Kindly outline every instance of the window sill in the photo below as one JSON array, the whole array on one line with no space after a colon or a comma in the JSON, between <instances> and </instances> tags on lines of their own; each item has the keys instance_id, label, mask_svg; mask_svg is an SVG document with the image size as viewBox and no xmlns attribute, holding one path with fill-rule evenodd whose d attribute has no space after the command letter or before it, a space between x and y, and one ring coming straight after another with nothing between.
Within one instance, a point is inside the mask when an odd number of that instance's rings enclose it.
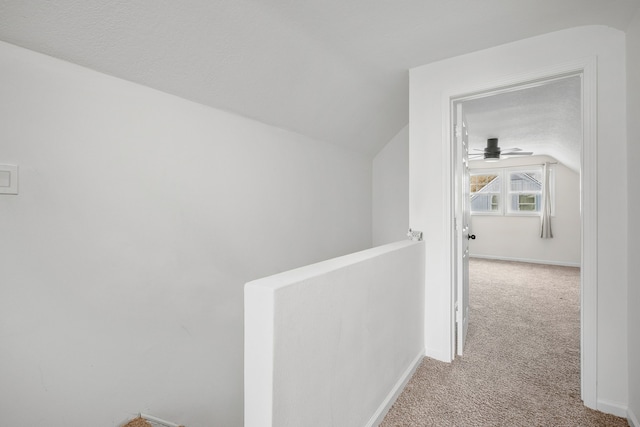
<instances>
[{"instance_id":1,"label":"window sill","mask_svg":"<svg viewBox=\"0 0 640 427\"><path fill-rule=\"evenodd\" d=\"M506 217L541 217L541 213L504 213L506 214L500 213L471 213L471 216L485 216ZM552 215L553 218L556 215Z\"/></svg>"},{"instance_id":2,"label":"window sill","mask_svg":"<svg viewBox=\"0 0 640 427\"><path fill-rule=\"evenodd\" d=\"M539 213L519 213L509 212L511 213L506 213L505 216L520 217L539 217L542 215Z\"/></svg>"}]
</instances>

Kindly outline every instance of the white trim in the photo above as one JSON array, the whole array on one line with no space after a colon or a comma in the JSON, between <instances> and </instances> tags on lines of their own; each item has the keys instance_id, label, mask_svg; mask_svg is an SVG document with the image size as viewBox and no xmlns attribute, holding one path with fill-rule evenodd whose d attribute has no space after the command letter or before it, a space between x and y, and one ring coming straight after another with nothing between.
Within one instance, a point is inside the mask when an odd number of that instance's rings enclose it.
<instances>
[{"instance_id":1,"label":"white trim","mask_svg":"<svg viewBox=\"0 0 640 427\"><path fill-rule=\"evenodd\" d=\"M596 405L597 395L597 330L598 326L597 311L597 298L598 292L597 269L598 264L597 253L597 212L598 208L597 201L597 64L595 56L586 59L582 66L583 85L582 92L583 116L583 141L580 178L581 192L581 212L582 216L581 227L581 261L582 267L581 274L582 278L581 287L581 394L585 405L593 409Z\"/></svg>"},{"instance_id":2,"label":"white trim","mask_svg":"<svg viewBox=\"0 0 640 427\"><path fill-rule=\"evenodd\" d=\"M558 266L575 267L581 267L580 263L548 260L540 260L523 258L511 257L498 256L488 255L470 254L471 259L472 258L496 260L509 261L520 262L537 264L554 265Z\"/></svg>"},{"instance_id":3,"label":"white trim","mask_svg":"<svg viewBox=\"0 0 640 427\"><path fill-rule=\"evenodd\" d=\"M438 354L437 360L452 361L456 356L456 302L455 298L457 285L456 275L457 266L455 218L455 179L453 175L456 170L455 165L456 161L455 154L458 150L454 147L455 136L452 131L455 124L454 103L449 95L442 98L442 109L445 120L443 120L443 147L442 151L443 177L443 216L445 224L444 233L448 234L447 238L442 241L450 241L448 256L445 265L449 264L449 274L447 281L451 285L444 290L449 294L445 297L450 301L449 308L450 312L448 326L447 336L451 337L448 349L449 354Z\"/></svg>"},{"instance_id":4,"label":"white trim","mask_svg":"<svg viewBox=\"0 0 640 427\"><path fill-rule=\"evenodd\" d=\"M364 427L376 427L381 423L391 407L395 402L411 378L424 357L424 353L420 352L414 359L406 370L394 386L368 422Z\"/></svg>"},{"instance_id":5,"label":"white trim","mask_svg":"<svg viewBox=\"0 0 640 427\"><path fill-rule=\"evenodd\" d=\"M443 115L444 137L442 141L444 157L451 156L452 142L450 131L452 120L451 107L455 101L463 100L521 89L523 86L540 84L550 80L577 75L582 77L582 90L583 134L580 181L581 187L581 322L581 394L583 402L587 407L596 408L597 404L597 60L595 55L521 74L509 76L486 84L449 91L443 94ZM453 232L449 209L455 189L451 186L452 172L450 165L453 159L443 158L445 181L445 211L449 234ZM451 256L449 280L450 286L451 310L454 311L453 291L456 263L455 257ZM452 349L455 344L455 336L452 323L449 333ZM454 249L451 243L450 252ZM452 322L455 320L452 313Z\"/></svg>"},{"instance_id":6,"label":"white trim","mask_svg":"<svg viewBox=\"0 0 640 427\"><path fill-rule=\"evenodd\" d=\"M244 286L244 421L244 427L272 426L273 422L273 407L272 407L274 388L273 376L274 372L274 290L269 288L256 286L249 283Z\"/></svg>"},{"instance_id":7,"label":"white trim","mask_svg":"<svg viewBox=\"0 0 640 427\"><path fill-rule=\"evenodd\" d=\"M627 411L627 419L630 425L630 427L640 427L640 422L639 422L637 417L632 410L628 408Z\"/></svg>"},{"instance_id":8,"label":"white trim","mask_svg":"<svg viewBox=\"0 0 640 427\"><path fill-rule=\"evenodd\" d=\"M598 399L597 404L597 410L605 413L614 415L619 417L626 418L628 415L628 410L627 406L621 404Z\"/></svg>"}]
</instances>

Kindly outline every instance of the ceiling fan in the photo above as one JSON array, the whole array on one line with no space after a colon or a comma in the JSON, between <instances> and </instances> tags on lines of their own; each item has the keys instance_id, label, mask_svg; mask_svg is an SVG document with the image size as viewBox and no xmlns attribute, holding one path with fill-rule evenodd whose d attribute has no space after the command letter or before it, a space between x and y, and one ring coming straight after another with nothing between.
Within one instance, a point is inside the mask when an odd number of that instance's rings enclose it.
<instances>
[{"instance_id":1,"label":"ceiling fan","mask_svg":"<svg viewBox=\"0 0 640 427\"><path fill-rule=\"evenodd\" d=\"M529 152L523 151L519 148L509 148L503 153L498 145L498 138L488 138L487 141L487 146L483 149L474 149L474 150L483 152L481 153L470 153L469 158L472 159L477 159L482 158L486 161L498 161L501 157L524 156L529 156L533 154L533 152Z\"/></svg>"}]
</instances>

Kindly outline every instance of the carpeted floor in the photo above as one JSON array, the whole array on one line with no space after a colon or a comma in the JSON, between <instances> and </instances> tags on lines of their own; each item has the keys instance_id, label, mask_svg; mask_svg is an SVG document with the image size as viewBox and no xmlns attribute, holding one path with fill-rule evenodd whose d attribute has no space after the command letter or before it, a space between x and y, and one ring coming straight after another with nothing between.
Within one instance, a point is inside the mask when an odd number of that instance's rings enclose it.
<instances>
[{"instance_id":1,"label":"carpeted floor","mask_svg":"<svg viewBox=\"0 0 640 427\"><path fill-rule=\"evenodd\" d=\"M385 418L381 426L613 426L629 426L625 419L591 410L583 406L580 397L580 340L579 269L575 268L478 259L472 259L470 269L470 323L464 355L450 364L425 358L410 381Z\"/></svg>"}]
</instances>

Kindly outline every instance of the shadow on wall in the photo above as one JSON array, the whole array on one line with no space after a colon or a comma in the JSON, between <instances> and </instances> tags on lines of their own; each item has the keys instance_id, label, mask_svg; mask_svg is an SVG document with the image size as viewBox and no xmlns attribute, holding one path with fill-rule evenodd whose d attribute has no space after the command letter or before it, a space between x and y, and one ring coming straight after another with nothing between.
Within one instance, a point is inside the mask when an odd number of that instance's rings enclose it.
<instances>
[{"instance_id":1,"label":"shadow on wall","mask_svg":"<svg viewBox=\"0 0 640 427\"><path fill-rule=\"evenodd\" d=\"M3 294L0 300L0 333L4 338L0 361L0 411L3 425L46 425L51 420L63 420L70 425L83 425L89 417L96 425L114 425L140 411L154 413L192 425L242 426L243 284L250 280L371 246L371 164L367 158L302 136L187 101L0 42L0 91L7 106L1 127L2 162L20 165L20 195L2 197L0 229L4 243L0 248ZM312 238L302 239L300 230L306 230Z\"/></svg>"}]
</instances>

